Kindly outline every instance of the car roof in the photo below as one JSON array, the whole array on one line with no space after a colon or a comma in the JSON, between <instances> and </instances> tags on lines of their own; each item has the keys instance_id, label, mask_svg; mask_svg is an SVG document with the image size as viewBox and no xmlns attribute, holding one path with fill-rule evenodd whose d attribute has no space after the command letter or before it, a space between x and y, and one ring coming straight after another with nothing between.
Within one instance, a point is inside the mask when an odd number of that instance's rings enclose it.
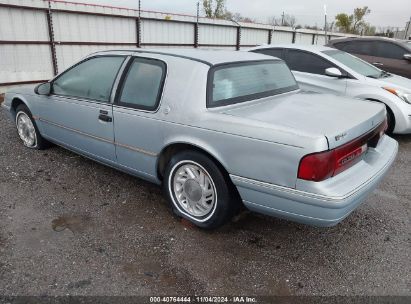
<instances>
[{"instance_id":1,"label":"car roof","mask_svg":"<svg viewBox=\"0 0 411 304\"><path fill-rule=\"evenodd\" d=\"M402 41L399 39L395 39L387 37L375 36L371 37L363 36L361 37L341 37L330 40L330 43L336 42L347 41L353 41L358 40L362 41L366 40L381 41L400 42Z\"/></svg>"},{"instance_id":2,"label":"car roof","mask_svg":"<svg viewBox=\"0 0 411 304\"><path fill-rule=\"evenodd\" d=\"M248 51L263 49L276 48L280 48L295 49L308 51L313 52L320 52L328 50L336 50L333 48L319 45L315 45L285 44L272 44L270 45L266 44L268 45L263 45L249 49Z\"/></svg>"},{"instance_id":3,"label":"car roof","mask_svg":"<svg viewBox=\"0 0 411 304\"><path fill-rule=\"evenodd\" d=\"M260 54L234 51L216 50L183 49L171 48L154 49L142 48L138 49L122 50L110 50L93 53L93 55L105 55L109 54L114 55L127 53L132 54L138 53L140 54L145 53L154 54L158 54L168 56L183 58L184 59L196 61L212 66L225 63L232 63L245 61L264 60L279 60L272 57Z\"/></svg>"}]
</instances>

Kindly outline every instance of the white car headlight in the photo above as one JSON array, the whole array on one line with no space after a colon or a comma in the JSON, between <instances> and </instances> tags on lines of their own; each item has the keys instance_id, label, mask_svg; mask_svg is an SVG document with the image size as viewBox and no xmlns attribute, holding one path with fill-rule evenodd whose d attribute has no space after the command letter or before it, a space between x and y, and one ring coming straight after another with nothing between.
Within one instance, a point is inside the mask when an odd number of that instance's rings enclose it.
<instances>
[{"instance_id":1,"label":"white car headlight","mask_svg":"<svg viewBox=\"0 0 411 304\"><path fill-rule=\"evenodd\" d=\"M411 93L407 93L401 90L396 89L388 87L384 87L382 88L389 92L397 96L406 102L410 104L411 104Z\"/></svg>"}]
</instances>

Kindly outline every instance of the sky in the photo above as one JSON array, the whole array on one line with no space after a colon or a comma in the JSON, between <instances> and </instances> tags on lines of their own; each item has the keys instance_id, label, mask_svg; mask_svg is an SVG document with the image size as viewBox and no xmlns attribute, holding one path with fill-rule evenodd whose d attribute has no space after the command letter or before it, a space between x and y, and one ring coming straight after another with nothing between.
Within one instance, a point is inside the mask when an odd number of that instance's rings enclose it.
<instances>
[{"instance_id":1,"label":"sky","mask_svg":"<svg viewBox=\"0 0 411 304\"><path fill-rule=\"evenodd\" d=\"M266 23L269 17L275 16L279 18L283 11L287 14L294 15L297 20L297 24L306 25L315 25L322 26L324 23L324 4L326 4L329 23L333 21L336 14L343 12L351 14L356 7L368 6L371 10L371 14L365 20L378 28L381 27L398 27L401 29L405 27L405 23L411 18L411 0L392 0L388 1L384 0L226 0L226 5L228 10L234 13L239 13L244 16L250 17L259 22ZM173 13L196 14L196 4L199 0L141 0L142 5L142 9ZM138 0L69 0L67 1L99 4L124 7L138 8Z\"/></svg>"}]
</instances>

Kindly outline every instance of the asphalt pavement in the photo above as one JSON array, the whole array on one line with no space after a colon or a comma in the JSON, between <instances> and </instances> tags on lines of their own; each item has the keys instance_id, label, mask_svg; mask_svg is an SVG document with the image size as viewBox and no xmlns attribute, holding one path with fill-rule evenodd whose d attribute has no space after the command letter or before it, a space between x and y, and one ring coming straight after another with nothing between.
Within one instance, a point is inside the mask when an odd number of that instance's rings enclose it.
<instances>
[{"instance_id":1,"label":"asphalt pavement","mask_svg":"<svg viewBox=\"0 0 411 304\"><path fill-rule=\"evenodd\" d=\"M400 145L398 157L393 168L380 186L362 205L340 224L331 228L315 228L252 213L245 213L217 231L207 232L196 228L172 216L159 187L104 166L56 146L44 151L36 151L25 148L20 142L13 124L0 109L0 294L7 295L238 295L411 295L410 265L411 141L411 136L395 136Z\"/></svg>"}]
</instances>

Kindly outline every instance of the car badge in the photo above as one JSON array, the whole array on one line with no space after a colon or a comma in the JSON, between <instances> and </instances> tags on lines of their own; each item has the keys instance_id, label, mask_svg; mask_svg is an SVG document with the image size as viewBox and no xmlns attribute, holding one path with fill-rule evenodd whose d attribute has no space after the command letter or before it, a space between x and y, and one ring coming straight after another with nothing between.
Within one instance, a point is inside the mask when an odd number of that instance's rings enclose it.
<instances>
[{"instance_id":1,"label":"car badge","mask_svg":"<svg viewBox=\"0 0 411 304\"><path fill-rule=\"evenodd\" d=\"M335 135L335 140L338 141L344 138L347 134L345 131L344 133L340 134L336 136Z\"/></svg>"}]
</instances>

